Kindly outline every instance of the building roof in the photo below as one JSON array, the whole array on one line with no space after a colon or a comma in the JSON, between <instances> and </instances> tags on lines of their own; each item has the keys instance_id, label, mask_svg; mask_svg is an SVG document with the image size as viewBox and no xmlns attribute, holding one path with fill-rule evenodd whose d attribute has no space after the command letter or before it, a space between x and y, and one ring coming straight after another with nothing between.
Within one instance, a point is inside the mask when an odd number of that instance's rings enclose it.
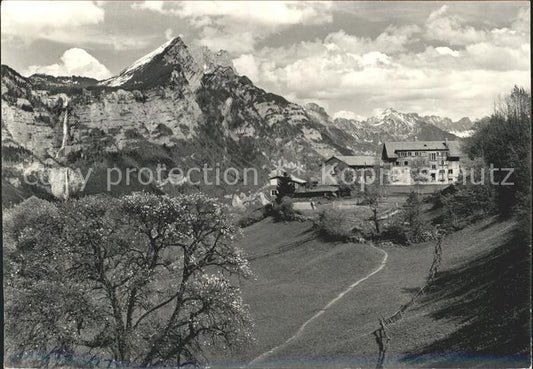
<instances>
[{"instance_id":1,"label":"building roof","mask_svg":"<svg viewBox=\"0 0 533 369\"><path fill-rule=\"evenodd\" d=\"M396 154L397 151L432 151L443 150L441 151L449 150L449 156L461 156L463 155L460 148L460 141L448 141L442 140L440 141L414 141L392 142L384 142L384 149L388 158L394 158L398 157Z\"/></svg>"},{"instance_id":2,"label":"building roof","mask_svg":"<svg viewBox=\"0 0 533 369\"><path fill-rule=\"evenodd\" d=\"M290 179L290 181L296 183L300 184L304 184L308 182L307 181L303 179L298 178L292 175L289 175ZM281 178L284 177L284 174L276 171L272 171L270 174L269 179Z\"/></svg>"},{"instance_id":3,"label":"building roof","mask_svg":"<svg viewBox=\"0 0 533 369\"><path fill-rule=\"evenodd\" d=\"M331 160L331 159L335 158L343 162L349 166L372 166L376 165L377 161L376 157L372 156L333 156L326 161L327 162Z\"/></svg>"},{"instance_id":4,"label":"building roof","mask_svg":"<svg viewBox=\"0 0 533 369\"><path fill-rule=\"evenodd\" d=\"M335 192L339 190L338 186L330 185L318 185L318 186L307 189L303 191L298 191L298 193L305 193L324 192Z\"/></svg>"}]
</instances>

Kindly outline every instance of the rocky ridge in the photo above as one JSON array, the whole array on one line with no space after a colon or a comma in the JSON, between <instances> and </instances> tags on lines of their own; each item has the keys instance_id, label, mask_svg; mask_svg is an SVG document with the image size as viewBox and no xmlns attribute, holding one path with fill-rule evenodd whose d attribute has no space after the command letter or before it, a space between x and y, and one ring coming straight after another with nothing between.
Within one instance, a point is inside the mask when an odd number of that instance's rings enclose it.
<instances>
[{"instance_id":1,"label":"rocky ridge","mask_svg":"<svg viewBox=\"0 0 533 369\"><path fill-rule=\"evenodd\" d=\"M247 77L238 75L228 54L224 51L212 52L204 47L190 47L179 38L175 38L129 66L116 76L102 82L82 77L58 77L36 75L26 78L7 66L2 65L2 151L21 151L24 155L11 155L11 160L3 160L6 181L15 185L25 170L32 168L35 173L53 168L92 169L97 173L94 180L102 180L102 172L109 167L152 167L160 163L168 166L191 167L205 164L239 168L252 167L260 172L258 187L263 186L271 169L285 165L292 168L299 166L305 168L308 174L316 173L323 159L328 156L375 152L377 144L387 139L438 139L455 137L426 122L415 114L410 121L392 110L381 118L361 122L330 118L324 109L315 104L301 106L255 86ZM208 189L221 196L235 190L221 186ZM60 179L62 183L76 182L76 176L67 170L68 180ZM85 191L102 192L102 188L95 184ZM75 194L74 188L68 194Z\"/></svg>"}]
</instances>

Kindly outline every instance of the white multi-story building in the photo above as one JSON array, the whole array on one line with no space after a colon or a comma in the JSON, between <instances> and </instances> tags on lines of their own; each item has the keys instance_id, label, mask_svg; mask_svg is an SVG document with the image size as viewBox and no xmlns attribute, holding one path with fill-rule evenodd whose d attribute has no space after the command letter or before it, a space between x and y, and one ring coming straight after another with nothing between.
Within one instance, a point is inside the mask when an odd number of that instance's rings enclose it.
<instances>
[{"instance_id":1,"label":"white multi-story building","mask_svg":"<svg viewBox=\"0 0 533 369\"><path fill-rule=\"evenodd\" d=\"M400 142L388 142L384 143L382 153L382 159L384 167L389 170L389 184L407 185L416 183L439 184L453 183L459 178L461 167L461 163L460 159L464 156L461 150L459 141L452 141L445 140L441 141L422 141Z\"/></svg>"}]
</instances>

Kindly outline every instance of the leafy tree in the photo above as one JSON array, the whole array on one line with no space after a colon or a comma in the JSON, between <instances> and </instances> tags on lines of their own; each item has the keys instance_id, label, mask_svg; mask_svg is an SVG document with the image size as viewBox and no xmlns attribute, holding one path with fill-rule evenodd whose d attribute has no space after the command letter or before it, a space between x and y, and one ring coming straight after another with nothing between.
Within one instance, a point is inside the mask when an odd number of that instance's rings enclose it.
<instances>
[{"instance_id":1,"label":"leafy tree","mask_svg":"<svg viewBox=\"0 0 533 369\"><path fill-rule=\"evenodd\" d=\"M288 197L282 198L280 203L274 204L272 208L272 215L276 221L290 221L295 219L295 213L292 200Z\"/></svg>"},{"instance_id":2,"label":"leafy tree","mask_svg":"<svg viewBox=\"0 0 533 369\"><path fill-rule=\"evenodd\" d=\"M450 186L435 196L433 200L436 207L442 207L442 214L440 218L441 224L445 229L454 230L460 229L469 224L497 212L495 204L494 186L491 186L488 180L488 168L482 158L475 158L472 160L466 159L462 160L462 169L457 183Z\"/></svg>"},{"instance_id":3,"label":"leafy tree","mask_svg":"<svg viewBox=\"0 0 533 369\"><path fill-rule=\"evenodd\" d=\"M251 340L251 320L235 283L236 277L249 277L251 273L247 262L232 242L240 231L229 222L225 208L213 199L198 194L175 197L136 193L116 199L104 196L88 197L56 205L42 200L31 199L10 210L5 217L5 242L6 340L8 353L22 353L22 359L35 352L40 353L40 364L54 358L72 361L72 357L87 357L82 366L96 365L104 359L119 364L149 366L170 364L180 366L200 363L207 347L235 347Z\"/></svg>"},{"instance_id":4,"label":"leafy tree","mask_svg":"<svg viewBox=\"0 0 533 369\"><path fill-rule=\"evenodd\" d=\"M291 175L285 172L282 176L279 177L277 188L276 203L281 204L283 198L287 196L291 196L295 191L295 186L291 179Z\"/></svg>"},{"instance_id":5,"label":"leafy tree","mask_svg":"<svg viewBox=\"0 0 533 369\"><path fill-rule=\"evenodd\" d=\"M410 230L414 233L418 233L422 225L421 212L421 203L418 194L413 191L411 191L407 198L405 203L403 207L404 214L404 218Z\"/></svg>"},{"instance_id":6,"label":"leafy tree","mask_svg":"<svg viewBox=\"0 0 533 369\"><path fill-rule=\"evenodd\" d=\"M443 211L442 218L444 227L450 229L460 229L469 224L484 218L488 215L495 213L494 196L491 186L475 185L459 185L453 187L445 194L441 194L440 201L443 207Z\"/></svg>"},{"instance_id":7,"label":"leafy tree","mask_svg":"<svg viewBox=\"0 0 533 369\"><path fill-rule=\"evenodd\" d=\"M530 159L531 125L531 98L530 93L523 89L515 86L511 93L500 101L489 120L478 125L476 131L467 143L465 149L471 158L481 157L488 166L492 165L496 168L513 168L515 172L506 180L515 184L510 186L500 185L507 175L507 171L498 171L494 173L494 178L497 183L496 190L497 205L501 213L509 214L514 210L525 212L529 211L531 203L531 163Z\"/></svg>"},{"instance_id":8,"label":"leafy tree","mask_svg":"<svg viewBox=\"0 0 533 369\"><path fill-rule=\"evenodd\" d=\"M431 233L429 225L424 220L421 214L422 212L422 203L419 196L416 192L412 191L407 198L402 210L402 219L407 228L407 238L409 242L414 243L426 241Z\"/></svg>"},{"instance_id":9,"label":"leafy tree","mask_svg":"<svg viewBox=\"0 0 533 369\"><path fill-rule=\"evenodd\" d=\"M362 184L362 193L363 201L370 209L372 213L371 220L373 223L377 234L379 235L381 231L380 227L379 210L380 205L386 197L385 183L385 179L383 175L381 163L381 157L378 151L375 156L376 163L371 171L372 177L366 174L359 179Z\"/></svg>"},{"instance_id":10,"label":"leafy tree","mask_svg":"<svg viewBox=\"0 0 533 369\"><path fill-rule=\"evenodd\" d=\"M376 233L379 235L381 232L380 225L379 210L380 206L385 198L386 194L383 184L379 183L379 179L377 179L372 183L364 186L363 196L364 202L369 208L372 212L371 219L375 227Z\"/></svg>"},{"instance_id":11,"label":"leafy tree","mask_svg":"<svg viewBox=\"0 0 533 369\"><path fill-rule=\"evenodd\" d=\"M424 242L436 238L435 229L427 222L423 219L422 212L422 202L419 195L416 192L412 191L408 196L402 208L402 210L397 216L393 217L392 222L388 223L380 236L383 239L392 241L392 242L404 245L408 245L414 243Z\"/></svg>"}]
</instances>

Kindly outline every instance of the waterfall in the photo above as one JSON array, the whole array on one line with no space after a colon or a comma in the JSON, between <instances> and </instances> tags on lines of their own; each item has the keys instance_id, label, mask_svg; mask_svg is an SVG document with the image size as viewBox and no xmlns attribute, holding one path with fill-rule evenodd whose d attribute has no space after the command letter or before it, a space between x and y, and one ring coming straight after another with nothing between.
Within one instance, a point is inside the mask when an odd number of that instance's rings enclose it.
<instances>
[{"instance_id":1,"label":"waterfall","mask_svg":"<svg viewBox=\"0 0 533 369\"><path fill-rule=\"evenodd\" d=\"M58 158L60 153L64 152L68 137L68 109L67 111L68 103L68 99L65 95L65 101L63 102L63 106L65 114L64 116L63 123L63 133L62 142L61 146L59 150L56 154L56 159Z\"/></svg>"},{"instance_id":2,"label":"waterfall","mask_svg":"<svg viewBox=\"0 0 533 369\"><path fill-rule=\"evenodd\" d=\"M68 199L70 194L70 167L65 167L59 169L56 187L55 191L53 182L52 185L52 191L56 197L60 197L64 199ZM61 98L63 103L62 106L64 113L62 131L62 141L60 149L57 152L55 157L57 160L62 152L64 154L68 139L68 98L65 94L61 94Z\"/></svg>"}]
</instances>

